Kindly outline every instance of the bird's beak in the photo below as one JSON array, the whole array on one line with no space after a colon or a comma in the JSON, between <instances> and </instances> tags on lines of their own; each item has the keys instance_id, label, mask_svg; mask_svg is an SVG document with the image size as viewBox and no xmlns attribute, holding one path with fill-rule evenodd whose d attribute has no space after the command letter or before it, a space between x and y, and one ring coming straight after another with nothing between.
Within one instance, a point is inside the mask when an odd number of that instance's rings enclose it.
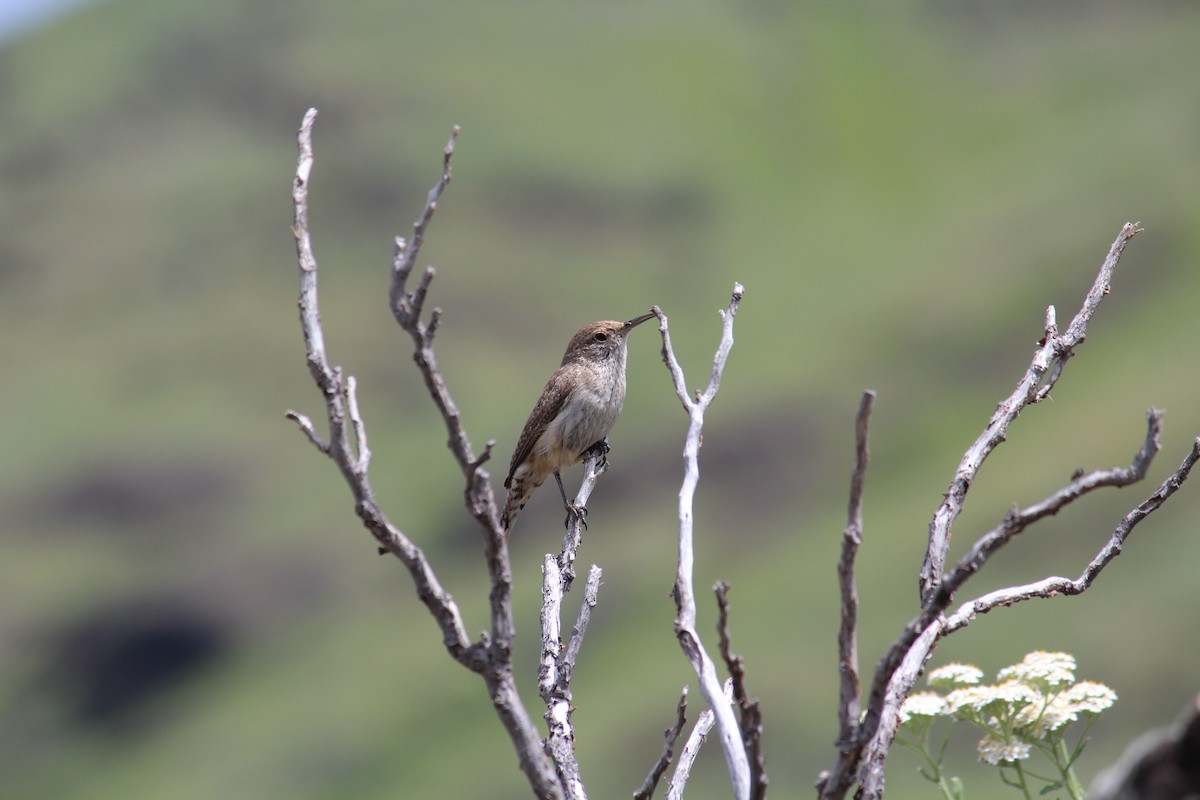
<instances>
[{"instance_id":1,"label":"bird's beak","mask_svg":"<svg viewBox=\"0 0 1200 800\"><path fill-rule=\"evenodd\" d=\"M623 326L624 331L627 332L638 325L655 317L655 313L647 313L625 322Z\"/></svg>"}]
</instances>

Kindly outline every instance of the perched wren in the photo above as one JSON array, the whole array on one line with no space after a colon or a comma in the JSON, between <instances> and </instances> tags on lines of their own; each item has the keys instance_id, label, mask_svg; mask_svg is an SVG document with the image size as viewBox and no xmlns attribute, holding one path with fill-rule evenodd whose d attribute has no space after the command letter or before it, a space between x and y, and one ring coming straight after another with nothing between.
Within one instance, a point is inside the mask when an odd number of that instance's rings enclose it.
<instances>
[{"instance_id":1,"label":"perched wren","mask_svg":"<svg viewBox=\"0 0 1200 800\"><path fill-rule=\"evenodd\" d=\"M606 437L618 419L626 392L627 336L634 327L654 317L650 312L628 321L599 321L585 326L576 333L567 347L560 367L550 378L529 417L518 441L504 485L509 492L500 525L508 531L534 491L552 474L555 478L570 516L586 513L568 501L559 471L582 461L586 453L596 447L607 453Z\"/></svg>"}]
</instances>

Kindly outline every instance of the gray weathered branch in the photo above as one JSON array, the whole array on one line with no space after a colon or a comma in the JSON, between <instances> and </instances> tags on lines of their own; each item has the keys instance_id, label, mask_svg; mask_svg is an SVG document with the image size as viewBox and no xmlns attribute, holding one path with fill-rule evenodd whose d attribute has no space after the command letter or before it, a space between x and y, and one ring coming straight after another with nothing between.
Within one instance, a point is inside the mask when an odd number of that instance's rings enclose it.
<instances>
[{"instance_id":1,"label":"gray weathered branch","mask_svg":"<svg viewBox=\"0 0 1200 800\"><path fill-rule=\"evenodd\" d=\"M715 722L715 716L711 707L700 714L681 752L671 780L668 785L667 800L681 800L695 760L702 745ZM722 690L724 699L727 704L732 702L733 690L733 679L727 679Z\"/></svg>"},{"instance_id":2,"label":"gray weathered branch","mask_svg":"<svg viewBox=\"0 0 1200 800\"><path fill-rule=\"evenodd\" d=\"M481 525L491 582L491 631L475 643L468 639L458 607L450 594L443 589L422 550L384 516L375 499L367 475L370 457L365 425L358 408L353 377L343 381L341 370L328 363L317 301L317 267L308 227L307 193L313 163L312 128L318 112L310 108L298 134L299 159L293 186L295 236L300 275L300 316L310 372L323 395L329 427L328 441L322 440L309 418L292 410L287 413L311 442L335 462L354 495L356 512L384 551L394 554L409 570L420 598L439 625L447 651L457 661L483 677L494 706L517 751L520 764L537 797L562 798L564 793L551 760L543 749L539 733L520 698L512 672L513 621L511 603L511 572L506 541L500 529L490 479L482 465L490 455L491 442L477 458L462 425L460 415L436 366L432 343L441 313L435 308L423 322L422 309L435 271L428 267L413 292L406 285L430 219L450 178L450 164L458 131L456 127L444 154L442 177L428 195L425 207L414 227L412 245L397 237L389 299L398 323L412 336L416 349L414 358L449 432L449 446L466 479L466 507Z\"/></svg>"},{"instance_id":3,"label":"gray weathered branch","mask_svg":"<svg viewBox=\"0 0 1200 800\"><path fill-rule=\"evenodd\" d=\"M1001 588L963 603L952 613L934 617L909 648L889 683L886 700L878 729L863 754L862 797L882 797L884 767L899 724L899 709L923 669L936 641L966 626L978 616L1000 607L1008 607L1027 600L1079 595L1090 588L1099 574L1121 551L1124 543L1137 525L1166 501L1187 479L1200 456L1200 438L1198 438L1180 466L1144 501L1124 516L1110 538L1076 579L1052 576L1028 584ZM1157 419L1153 409L1149 417Z\"/></svg>"},{"instance_id":4,"label":"gray weathered branch","mask_svg":"<svg viewBox=\"0 0 1200 800\"><path fill-rule=\"evenodd\" d=\"M662 777L665 773L673 756L673 748L686 721L686 713L688 688L685 684L682 690L678 705L674 724L664 732L665 741L662 754L651 769L642 785L634 794L634 800L651 800L653 793Z\"/></svg>"},{"instance_id":5,"label":"gray weathered branch","mask_svg":"<svg viewBox=\"0 0 1200 800\"><path fill-rule=\"evenodd\" d=\"M838 572L841 603L841 624L839 630L839 733L836 744L843 753L856 747L856 738L861 716L859 665L857 650L857 633L858 599L855 575L855 563L863 532L863 500L866 472L869 462L869 425L876 394L866 390L861 398L855 426L855 464L852 474L846 526L843 533Z\"/></svg>"},{"instance_id":6,"label":"gray weathered branch","mask_svg":"<svg viewBox=\"0 0 1200 800\"><path fill-rule=\"evenodd\" d=\"M1126 222L1113 243L1081 308L1063 334L1058 333L1053 308L1048 309L1044 335L1027 370L1010 396L1000 402L985 429L965 453L945 494L945 498L931 521L928 549L920 573L921 599L926 600L939 586L950 542L950 530L962 509L967 492L986 458L1006 437L1008 427L1023 409L1046 398L1061 374L1067 360L1074 356L1074 349L1085 340L1087 325L1110 288L1112 274L1128 242L1143 229L1136 224Z\"/></svg>"},{"instance_id":7,"label":"gray weathered branch","mask_svg":"<svg viewBox=\"0 0 1200 800\"><path fill-rule=\"evenodd\" d=\"M714 663L704 647L696 629L696 604L693 582L694 549L693 544L693 501L699 474L698 457L704 414L719 389L720 379L733 342L733 321L745 290L741 284L735 283L729 306L720 312L723 320L722 336L715 356L709 382L704 391L697 391L694 400L689 396L683 372L672 350L666 315L656 306L651 310L658 316L663 343L663 357L672 377L677 395L690 419L684 450L685 473L679 496L679 553L674 595L677 609L676 634L684 653L696 672L701 691L714 715L735 796L739 800L748 800L751 792L751 771L744 741L730 701L724 696Z\"/></svg>"},{"instance_id":8,"label":"gray weathered branch","mask_svg":"<svg viewBox=\"0 0 1200 800\"><path fill-rule=\"evenodd\" d=\"M1004 440L1007 427L1023 409L1046 398L1062 373L1063 366L1085 337L1087 324L1109 290L1112 273L1128 241L1142 229L1126 223L1113 244L1082 307L1064 334L1059 335L1053 307L1047 309L1044 336L1015 392L1000 404L984 431L965 454L930 527L929 545L921 574L921 609L881 660L875 672L865 713L858 724L853 723L862 700L844 673L839 714L839 756L833 770L822 774L818 787L822 800L841 800L856 781L860 785L855 798L882 798L884 768L899 722L899 711L938 640L992 609L1035 598L1077 595L1088 589L1101 570L1117 555L1134 527L1165 502L1187 478L1200 454L1200 438L1179 468L1146 500L1124 517L1107 544L1096 555L1078 579L1051 577L1034 583L997 590L962 604L946 616L955 594L999 550L1034 523L1056 513L1070 503L1099 488L1125 486L1143 479L1155 454L1160 450L1162 414L1153 408L1148 412L1146 438L1128 468L1099 469L1075 475L1068 484L1034 506L1012 509L997 527L981 536L949 572L944 571L951 526L961 510L968 489L987 455ZM860 529L856 524L856 507L861 501L860 471L864 441L859 435L859 459L851 494L851 521L845 534L839 573L843 594L842 661L847 664L845 640L854 627L845 618L856 613L857 602L853 592L853 554L859 542ZM859 430L864 431L863 411L860 407Z\"/></svg>"}]
</instances>

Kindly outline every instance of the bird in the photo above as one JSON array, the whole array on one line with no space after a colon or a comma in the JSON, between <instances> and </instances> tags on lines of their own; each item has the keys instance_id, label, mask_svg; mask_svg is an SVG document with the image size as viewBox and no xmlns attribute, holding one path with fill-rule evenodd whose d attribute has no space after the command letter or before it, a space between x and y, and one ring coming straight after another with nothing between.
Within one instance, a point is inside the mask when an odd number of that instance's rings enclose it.
<instances>
[{"instance_id":1,"label":"bird","mask_svg":"<svg viewBox=\"0 0 1200 800\"><path fill-rule=\"evenodd\" d=\"M573 515L583 520L586 510L575 506L567 498L560 471L581 462L590 451L596 450L603 458L608 452L607 438L622 409L626 388L627 337L635 327L655 316L652 312L624 322L607 320L584 325L570 340L560 366L549 379L526 422L512 457L504 486L509 491L499 524L507 533L533 493L551 474L556 479L568 514L567 523Z\"/></svg>"}]
</instances>

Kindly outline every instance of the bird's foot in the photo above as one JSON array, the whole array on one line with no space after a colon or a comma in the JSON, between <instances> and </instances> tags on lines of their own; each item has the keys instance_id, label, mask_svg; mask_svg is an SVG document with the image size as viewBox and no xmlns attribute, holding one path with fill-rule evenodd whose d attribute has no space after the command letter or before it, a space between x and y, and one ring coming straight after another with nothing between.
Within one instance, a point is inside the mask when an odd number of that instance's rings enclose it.
<instances>
[{"instance_id":1,"label":"bird's foot","mask_svg":"<svg viewBox=\"0 0 1200 800\"><path fill-rule=\"evenodd\" d=\"M567 512L567 516L563 524L569 528L573 519L577 519L585 531L587 528L587 519L588 509L584 506L568 502L565 506Z\"/></svg>"},{"instance_id":2,"label":"bird's foot","mask_svg":"<svg viewBox=\"0 0 1200 800\"><path fill-rule=\"evenodd\" d=\"M606 437L596 442L584 451L583 455L586 457L590 455L598 456L597 469L602 469L606 468L608 464L608 460L607 456L611 448Z\"/></svg>"}]
</instances>

